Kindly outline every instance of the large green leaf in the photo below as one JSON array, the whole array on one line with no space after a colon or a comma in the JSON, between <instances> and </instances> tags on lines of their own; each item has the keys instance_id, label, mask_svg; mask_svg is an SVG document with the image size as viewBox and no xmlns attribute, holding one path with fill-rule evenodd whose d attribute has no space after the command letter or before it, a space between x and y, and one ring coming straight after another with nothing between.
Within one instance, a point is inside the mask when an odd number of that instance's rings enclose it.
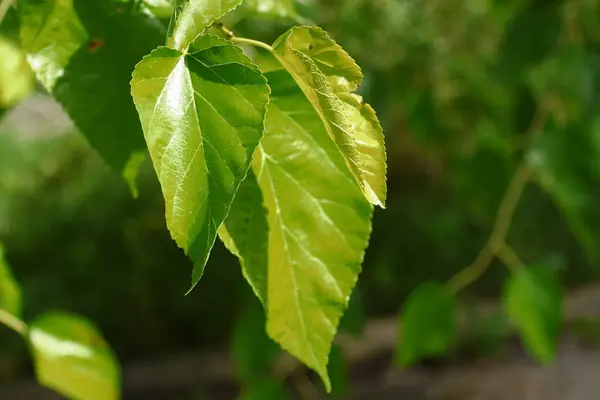
<instances>
[{"instance_id":1,"label":"large green leaf","mask_svg":"<svg viewBox=\"0 0 600 400\"><path fill-rule=\"evenodd\" d=\"M256 265L251 268L264 269L268 275L267 294L261 297L267 299L267 328L269 335L285 349L320 374L329 390L330 385L326 367L332 341L342 314L347 306L348 299L357 279L370 232L372 208L365 199L347 167L342 156L328 134L321 119L289 73L280 66L277 70L272 63L266 76L273 92L268 109L265 135L255 156L253 168L263 194L268 216L268 266ZM233 205L248 207L248 203L239 202ZM232 211L229 218L243 213Z\"/></svg>"},{"instance_id":2,"label":"large green leaf","mask_svg":"<svg viewBox=\"0 0 600 400\"><path fill-rule=\"evenodd\" d=\"M21 0L19 4L21 23L21 42L28 55L28 60L40 82L62 105L77 127L108 163L119 171L124 170L131 156L145 149L140 123L128 90L128 83L136 63L163 40L165 32L159 21L145 14L130 12L117 3L98 0Z\"/></svg>"},{"instance_id":3,"label":"large green leaf","mask_svg":"<svg viewBox=\"0 0 600 400\"><path fill-rule=\"evenodd\" d=\"M560 326L562 319L562 294L555 272L547 268L530 268L520 270L510 277L506 284L503 295L504 305L510 318L519 331L530 353L542 363L547 363L554 360L560 331Z\"/></svg>"},{"instance_id":4,"label":"large green leaf","mask_svg":"<svg viewBox=\"0 0 600 400\"><path fill-rule=\"evenodd\" d=\"M243 0L179 0L172 17L167 42L167 46L180 50L184 50L201 34L211 25L241 4Z\"/></svg>"},{"instance_id":5,"label":"large green leaf","mask_svg":"<svg viewBox=\"0 0 600 400\"><path fill-rule=\"evenodd\" d=\"M7 108L16 104L31 92L33 88L33 75L25 56L17 46L2 36L0 36L0 108Z\"/></svg>"},{"instance_id":6,"label":"large green leaf","mask_svg":"<svg viewBox=\"0 0 600 400\"><path fill-rule=\"evenodd\" d=\"M354 93L362 82L363 78L361 71L352 58L321 29L314 27L299 27L291 29L277 40L273 46L275 55L281 63L291 74L322 120L327 131L335 141L343 155L350 170L359 183L366 197L372 204L384 206L386 195L386 157L382 129L373 109Z\"/></svg>"},{"instance_id":7,"label":"large green leaf","mask_svg":"<svg viewBox=\"0 0 600 400\"><path fill-rule=\"evenodd\" d=\"M173 238L182 247L195 263L192 279L194 286L201 277L218 229L227 215L235 194L250 166L252 156L263 134L266 105L269 95L269 89L263 76L240 49L226 40L212 36L200 36L185 53L164 47L158 48L137 65L131 82L132 94L141 119L145 137L165 198L167 224Z\"/></svg>"},{"instance_id":8,"label":"large green leaf","mask_svg":"<svg viewBox=\"0 0 600 400\"><path fill-rule=\"evenodd\" d=\"M436 283L425 283L416 288L407 299L400 316L401 329L399 331L399 339L396 356L396 362L402 366L407 366L424 357L443 355L455 341L458 332L455 300L445 287Z\"/></svg>"},{"instance_id":9,"label":"large green leaf","mask_svg":"<svg viewBox=\"0 0 600 400\"><path fill-rule=\"evenodd\" d=\"M19 318L21 315L21 305L22 301L21 294L21 289L14 276L4 257L4 249L0 243L0 309L15 317Z\"/></svg>"},{"instance_id":10,"label":"large green leaf","mask_svg":"<svg viewBox=\"0 0 600 400\"><path fill-rule=\"evenodd\" d=\"M78 316L64 313L47 313L37 318L30 324L29 337L33 354L37 379L43 385L53 389L70 398L80 400L108 400L120 398L119 392L120 382L118 363L112 351L93 325Z\"/></svg>"}]
</instances>

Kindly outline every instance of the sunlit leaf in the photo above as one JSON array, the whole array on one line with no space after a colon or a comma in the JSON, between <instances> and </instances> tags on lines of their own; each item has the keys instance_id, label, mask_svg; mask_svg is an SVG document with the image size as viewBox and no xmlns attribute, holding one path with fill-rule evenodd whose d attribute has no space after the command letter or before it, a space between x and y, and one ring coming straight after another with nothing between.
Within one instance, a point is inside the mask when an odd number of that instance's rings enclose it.
<instances>
[{"instance_id":1,"label":"sunlit leaf","mask_svg":"<svg viewBox=\"0 0 600 400\"><path fill-rule=\"evenodd\" d=\"M243 7L247 10L258 15L262 15L272 17L286 18L287 17L293 17L297 16L294 0L244 0Z\"/></svg>"},{"instance_id":2,"label":"sunlit leaf","mask_svg":"<svg viewBox=\"0 0 600 400\"><path fill-rule=\"evenodd\" d=\"M407 299L400 316L400 326L396 358L396 362L402 366L406 366L426 357L442 355L452 346L456 339L457 333L456 305L454 299L444 286L436 283L425 283L416 288Z\"/></svg>"},{"instance_id":3,"label":"sunlit leaf","mask_svg":"<svg viewBox=\"0 0 600 400\"><path fill-rule=\"evenodd\" d=\"M0 35L0 108L7 108L16 104L28 95L33 88L33 75L25 56L17 46Z\"/></svg>"},{"instance_id":4,"label":"sunlit leaf","mask_svg":"<svg viewBox=\"0 0 600 400\"><path fill-rule=\"evenodd\" d=\"M167 44L169 47L181 50L186 48L201 34L211 25L241 4L243 0L178 0L169 28Z\"/></svg>"},{"instance_id":5,"label":"sunlit leaf","mask_svg":"<svg viewBox=\"0 0 600 400\"><path fill-rule=\"evenodd\" d=\"M22 302L20 285L16 281L10 268L4 257L4 249L0 243L0 309L5 311L15 317L19 318L21 315L21 304Z\"/></svg>"},{"instance_id":6,"label":"sunlit leaf","mask_svg":"<svg viewBox=\"0 0 600 400\"><path fill-rule=\"evenodd\" d=\"M115 3L98 0L23 0L18 3L21 20L21 43L28 55L28 60L38 79L43 85L60 103L78 128L93 146L111 166L122 172L132 154L144 149L144 141L139 120L129 93L128 84L135 65L145 55L163 41L165 30L159 21L141 13L134 13Z\"/></svg>"},{"instance_id":7,"label":"sunlit leaf","mask_svg":"<svg viewBox=\"0 0 600 400\"><path fill-rule=\"evenodd\" d=\"M547 268L529 268L519 270L509 278L504 289L503 298L504 305L510 318L517 328L530 354L543 363L547 363L553 361L556 355L556 348L559 336L562 317L562 294L555 272Z\"/></svg>"},{"instance_id":8,"label":"sunlit leaf","mask_svg":"<svg viewBox=\"0 0 600 400\"><path fill-rule=\"evenodd\" d=\"M176 0L143 0L146 7L157 17L161 19L168 18L172 15L176 4Z\"/></svg>"},{"instance_id":9,"label":"sunlit leaf","mask_svg":"<svg viewBox=\"0 0 600 400\"><path fill-rule=\"evenodd\" d=\"M315 27L298 27L291 29L277 40L273 47L276 56L293 77L322 120L327 131L334 140L345 158L346 164L358 182L368 200L373 204L384 206L386 195L386 159L383 135L381 127L373 109L354 92L362 82L362 72L351 57L322 30Z\"/></svg>"},{"instance_id":10,"label":"sunlit leaf","mask_svg":"<svg viewBox=\"0 0 600 400\"><path fill-rule=\"evenodd\" d=\"M113 353L96 328L79 316L62 313L47 313L34 320L30 325L29 335L37 379L43 385L55 390L69 398L81 400L108 400L120 398L119 392L120 382L118 363Z\"/></svg>"},{"instance_id":11,"label":"sunlit leaf","mask_svg":"<svg viewBox=\"0 0 600 400\"><path fill-rule=\"evenodd\" d=\"M372 210L346 166L342 156L325 129L323 122L291 76L280 66L279 70L271 70L266 76L273 91L268 109L265 136L255 156L253 168L263 194L269 225L268 241L267 328L268 334L286 350L320 374L329 390L330 386L326 367L332 341L340 319L359 274L364 252L368 242Z\"/></svg>"},{"instance_id":12,"label":"sunlit leaf","mask_svg":"<svg viewBox=\"0 0 600 400\"><path fill-rule=\"evenodd\" d=\"M156 49L136 67L131 84L133 98L140 116L146 140L165 200L167 224L173 238L195 263L192 280L194 286L201 277L218 229L227 215L235 194L250 166L252 156L262 136L269 89L259 71L241 51L226 40L211 36L200 36L185 53L164 47Z\"/></svg>"}]
</instances>

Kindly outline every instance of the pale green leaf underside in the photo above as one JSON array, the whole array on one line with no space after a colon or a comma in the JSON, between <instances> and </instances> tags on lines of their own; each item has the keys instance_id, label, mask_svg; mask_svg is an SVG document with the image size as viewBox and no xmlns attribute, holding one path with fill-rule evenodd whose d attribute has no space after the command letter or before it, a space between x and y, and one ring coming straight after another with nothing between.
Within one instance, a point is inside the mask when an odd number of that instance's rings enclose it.
<instances>
[{"instance_id":1,"label":"pale green leaf underside","mask_svg":"<svg viewBox=\"0 0 600 400\"><path fill-rule=\"evenodd\" d=\"M19 5L21 43L30 64L38 79L49 92L63 107L77 127L108 164L122 173L133 154L146 150L139 120L128 89L131 72L139 60L164 40L165 30L158 20L142 13L129 12L116 2L106 2L102 0L20 0Z\"/></svg>"},{"instance_id":2,"label":"pale green leaf underside","mask_svg":"<svg viewBox=\"0 0 600 400\"><path fill-rule=\"evenodd\" d=\"M69 398L84 400L115 400L120 398L120 376L118 364L114 354L96 329L90 323L78 316L64 313L49 313L35 319L30 325L29 336L37 379L43 385L55 390Z\"/></svg>"},{"instance_id":3,"label":"pale green leaf underside","mask_svg":"<svg viewBox=\"0 0 600 400\"><path fill-rule=\"evenodd\" d=\"M354 93L363 80L361 71L352 58L321 29L314 27L297 27L291 29L277 40L273 47L276 56L294 78L323 121L327 131L335 141L345 158L346 164L359 183L367 199L374 205L384 206L386 195L386 156L382 129L373 109L363 102L362 98Z\"/></svg>"},{"instance_id":4,"label":"pale green leaf underside","mask_svg":"<svg viewBox=\"0 0 600 400\"><path fill-rule=\"evenodd\" d=\"M183 50L211 25L241 4L243 0L179 0L174 12L169 29L167 43L167 47Z\"/></svg>"},{"instance_id":5,"label":"pale green leaf underside","mask_svg":"<svg viewBox=\"0 0 600 400\"><path fill-rule=\"evenodd\" d=\"M186 252L195 263L192 280L194 286L200 278L219 228L227 214L236 192L250 166L252 156L263 134L265 113L269 95L269 89L263 76L240 49L226 40L211 36L201 36L191 44L187 52L161 47L151 53L136 67L131 84L132 95L138 111L146 140L165 200L167 224L173 238Z\"/></svg>"},{"instance_id":6,"label":"pale green leaf underside","mask_svg":"<svg viewBox=\"0 0 600 400\"><path fill-rule=\"evenodd\" d=\"M254 270L254 275L267 274L267 290L258 297L269 299L266 304L268 334L286 350L320 374L328 390L330 385L326 367L331 344L352 290L358 277L370 232L372 207L365 199L319 116L288 72L280 68L265 74L273 92L268 109L265 135L255 156L253 168L261 189L268 215L268 264L248 262L250 258L261 260L258 256L251 254L253 247L238 253L244 260L246 270ZM234 212L233 208L226 224L237 215L249 214L250 210ZM249 207L247 202L235 202L233 207ZM254 287L261 286L251 282Z\"/></svg>"},{"instance_id":7,"label":"pale green leaf underside","mask_svg":"<svg viewBox=\"0 0 600 400\"><path fill-rule=\"evenodd\" d=\"M21 318L21 303L22 305L21 289L14 276L4 257L4 251L2 246L0 243L0 309L5 311L18 318Z\"/></svg>"}]
</instances>

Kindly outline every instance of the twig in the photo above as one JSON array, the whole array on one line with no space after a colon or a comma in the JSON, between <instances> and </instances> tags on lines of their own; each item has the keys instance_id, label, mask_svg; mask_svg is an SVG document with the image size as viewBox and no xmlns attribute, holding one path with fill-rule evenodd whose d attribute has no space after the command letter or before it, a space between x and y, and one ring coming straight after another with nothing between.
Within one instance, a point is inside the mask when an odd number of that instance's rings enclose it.
<instances>
[{"instance_id":1,"label":"twig","mask_svg":"<svg viewBox=\"0 0 600 400\"><path fill-rule=\"evenodd\" d=\"M27 332L27 325L22 321L8 312L0 308L0 323L1 323L18 333L24 336Z\"/></svg>"},{"instance_id":2,"label":"twig","mask_svg":"<svg viewBox=\"0 0 600 400\"><path fill-rule=\"evenodd\" d=\"M215 25L224 32L228 38L235 43L248 45L262 48L270 52L273 52L273 48L269 45L263 42L251 39L240 37L235 36L234 32L233 32L220 23Z\"/></svg>"},{"instance_id":3,"label":"twig","mask_svg":"<svg viewBox=\"0 0 600 400\"><path fill-rule=\"evenodd\" d=\"M503 247L498 251L497 256L505 265L511 272L515 272L516 270L524 268L524 263L520 259L516 252L508 245L505 243Z\"/></svg>"},{"instance_id":4,"label":"twig","mask_svg":"<svg viewBox=\"0 0 600 400\"><path fill-rule=\"evenodd\" d=\"M463 289L483 275L491 263L498 254L505 246L505 240L511 225L514 213L523 192L532 175L532 170L526 160L523 160L516 169L508 188L500 204L494 226L487 242L472 264L468 266L455 275L447 284L450 291L455 293ZM528 130L529 134L534 137L538 135L541 129L541 125L545 119L545 108L542 103L533 118ZM514 261L513 257L510 261Z\"/></svg>"}]
</instances>

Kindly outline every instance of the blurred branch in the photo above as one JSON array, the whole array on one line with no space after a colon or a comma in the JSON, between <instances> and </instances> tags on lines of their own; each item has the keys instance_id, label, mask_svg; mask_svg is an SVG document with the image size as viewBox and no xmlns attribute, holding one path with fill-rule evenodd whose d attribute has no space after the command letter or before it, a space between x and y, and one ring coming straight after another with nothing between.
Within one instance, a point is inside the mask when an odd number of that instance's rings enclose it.
<instances>
[{"instance_id":1,"label":"blurred branch","mask_svg":"<svg viewBox=\"0 0 600 400\"><path fill-rule=\"evenodd\" d=\"M492 262L500 252L504 252L503 257L509 261L508 267L521 264L520 259L517 263L518 258L512 250L506 250L507 246L505 241L511 225L515 210L526 186L531 179L532 171L526 160L522 160L518 166L514 174L507 190L500 204L495 223L489 238L485 245L473 263L460 271L452 278L448 281L447 285L451 292L455 293L463 289L481 277L486 271ZM545 107L541 105L532 120L528 130L529 136L537 136L541 130L541 126L545 119Z\"/></svg>"},{"instance_id":2,"label":"blurred branch","mask_svg":"<svg viewBox=\"0 0 600 400\"><path fill-rule=\"evenodd\" d=\"M3 309L0 309L0 323L3 324L19 334L24 335L27 333L27 325L22 321Z\"/></svg>"},{"instance_id":3,"label":"blurred branch","mask_svg":"<svg viewBox=\"0 0 600 400\"><path fill-rule=\"evenodd\" d=\"M524 263L520 259L516 252L507 244L505 243L503 247L498 251L497 255L500 260L504 263L507 268L513 272L519 269L524 268Z\"/></svg>"}]
</instances>

